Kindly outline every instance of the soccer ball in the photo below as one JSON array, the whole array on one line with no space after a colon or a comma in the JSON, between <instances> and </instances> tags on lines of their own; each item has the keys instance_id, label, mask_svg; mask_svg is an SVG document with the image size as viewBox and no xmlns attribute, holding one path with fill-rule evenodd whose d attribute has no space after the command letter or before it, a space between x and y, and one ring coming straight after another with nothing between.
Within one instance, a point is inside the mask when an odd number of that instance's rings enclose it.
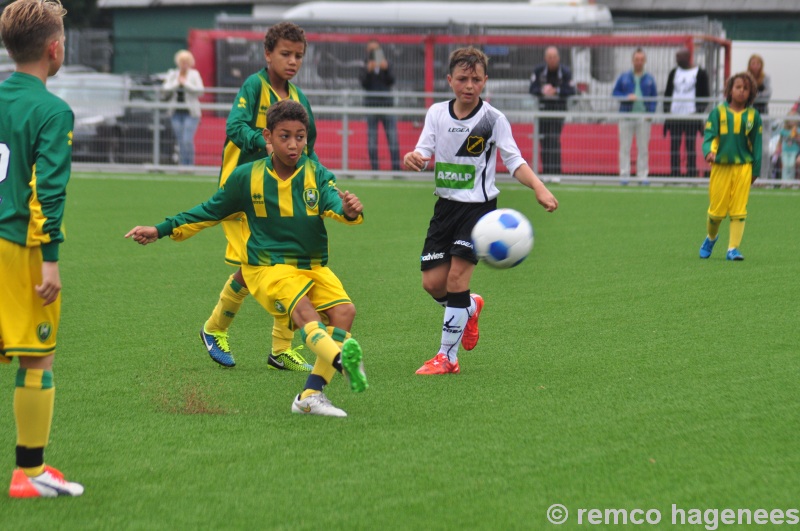
<instances>
[{"instance_id":1,"label":"soccer ball","mask_svg":"<svg viewBox=\"0 0 800 531\"><path fill-rule=\"evenodd\" d=\"M526 258L533 247L534 237L532 226L526 217L516 210L503 208L488 213L481 217L472 230L472 240L477 257L490 266L503 269L516 266Z\"/></svg>"}]
</instances>

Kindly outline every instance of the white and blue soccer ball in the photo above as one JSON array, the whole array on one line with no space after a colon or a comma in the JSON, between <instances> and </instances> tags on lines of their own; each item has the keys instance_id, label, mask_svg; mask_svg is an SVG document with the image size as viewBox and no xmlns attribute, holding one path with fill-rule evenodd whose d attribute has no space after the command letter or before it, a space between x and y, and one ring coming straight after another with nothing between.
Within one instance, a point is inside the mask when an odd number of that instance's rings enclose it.
<instances>
[{"instance_id":1,"label":"white and blue soccer ball","mask_svg":"<svg viewBox=\"0 0 800 531\"><path fill-rule=\"evenodd\" d=\"M481 261L493 267L502 269L514 267L523 261L531 251L534 241L534 234L532 226L526 217L516 210L503 208L488 213L481 217L472 230L472 240L476 254Z\"/></svg>"}]
</instances>

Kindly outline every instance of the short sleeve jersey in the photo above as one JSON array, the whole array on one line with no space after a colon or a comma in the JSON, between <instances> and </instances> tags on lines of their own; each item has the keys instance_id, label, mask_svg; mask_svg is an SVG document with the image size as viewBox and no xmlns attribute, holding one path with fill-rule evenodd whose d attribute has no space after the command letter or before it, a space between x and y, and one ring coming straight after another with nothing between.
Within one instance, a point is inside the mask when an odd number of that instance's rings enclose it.
<instances>
[{"instance_id":1,"label":"short sleeve jersey","mask_svg":"<svg viewBox=\"0 0 800 531\"><path fill-rule=\"evenodd\" d=\"M40 79L24 73L16 72L0 85L0 238L28 247L41 246L44 261L58 261L58 246L64 239L62 227L67 185L71 170L72 142L74 117L69 105L48 91Z\"/></svg>"},{"instance_id":2,"label":"short sleeve jersey","mask_svg":"<svg viewBox=\"0 0 800 531\"><path fill-rule=\"evenodd\" d=\"M453 110L455 100L434 104L427 112L424 127L415 150L427 157L433 156L435 161L435 194L441 198L468 203L482 203L495 198L499 193L495 180L497 158L496 154L498 150L507 168L512 173L525 162L512 135L510 123L502 113L482 100L470 115L461 120L457 118Z\"/></svg>"},{"instance_id":3,"label":"short sleeve jersey","mask_svg":"<svg viewBox=\"0 0 800 531\"><path fill-rule=\"evenodd\" d=\"M237 94L226 124L226 139L223 150L223 159L219 183L221 187L236 166L267 157L266 146L261 132L267 127L267 112L269 107L281 99L270 83L267 69L265 68L247 78ZM306 154L313 159L318 160L314 150L317 135L314 117L310 104L302 91L292 83L287 82L289 98L302 104L308 113L309 123L307 139Z\"/></svg>"},{"instance_id":4,"label":"short sleeve jersey","mask_svg":"<svg viewBox=\"0 0 800 531\"><path fill-rule=\"evenodd\" d=\"M247 264L255 266L268 266L278 264L287 264L303 269L326 265L328 260L328 240L323 218L328 217L347 224L361 224L363 215L351 221L344 216L341 199L335 185L335 176L318 162L304 156L298 163L295 173L286 180L279 178L272 165L272 157L267 157L238 167L211 199L187 211L170 218L157 226L159 237L170 236L176 240L182 240L198 232L192 225L223 219L245 212L250 232L247 243Z\"/></svg>"},{"instance_id":5,"label":"short sleeve jersey","mask_svg":"<svg viewBox=\"0 0 800 531\"><path fill-rule=\"evenodd\" d=\"M752 106L738 112L731 110L726 101L712 110L705 125L703 148L704 156L713 151L716 155L715 162L719 164L752 164L754 176L758 177L760 173L762 154L762 120L760 114Z\"/></svg>"}]
</instances>

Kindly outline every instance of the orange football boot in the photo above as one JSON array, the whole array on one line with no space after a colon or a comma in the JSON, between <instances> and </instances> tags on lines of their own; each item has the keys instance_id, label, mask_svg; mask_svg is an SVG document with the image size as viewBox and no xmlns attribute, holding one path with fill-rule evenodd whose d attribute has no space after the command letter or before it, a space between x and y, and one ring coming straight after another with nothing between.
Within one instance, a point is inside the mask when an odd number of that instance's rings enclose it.
<instances>
[{"instance_id":1,"label":"orange football boot","mask_svg":"<svg viewBox=\"0 0 800 531\"><path fill-rule=\"evenodd\" d=\"M416 371L416 374L423 375L460 374L460 369L458 360L454 363L450 362L446 355L442 353L438 353L435 357L425 362L422 367Z\"/></svg>"},{"instance_id":2,"label":"orange football boot","mask_svg":"<svg viewBox=\"0 0 800 531\"><path fill-rule=\"evenodd\" d=\"M476 309L472 316L469 318L463 333L461 344L464 349L468 351L474 349L478 342L479 338L478 320L484 304L484 299L479 294L471 294L471 296L475 301L476 305Z\"/></svg>"}]
</instances>

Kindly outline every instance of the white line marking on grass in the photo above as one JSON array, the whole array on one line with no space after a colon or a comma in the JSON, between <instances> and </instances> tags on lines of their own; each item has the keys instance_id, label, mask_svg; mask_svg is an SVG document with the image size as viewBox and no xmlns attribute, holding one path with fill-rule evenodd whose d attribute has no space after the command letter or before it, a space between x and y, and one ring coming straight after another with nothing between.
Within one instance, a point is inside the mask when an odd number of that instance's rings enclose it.
<instances>
[{"instance_id":1,"label":"white line marking on grass","mask_svg":"<svg viewBox=\"0 0 800 531\"><path fill-rule=\"evenodd\" d=\"M73 173L72 178L91 180L124 181L164 182L181 182L204 183L211 183L218 182L218 176L212 176L179 175L161 174L157 175L151 174L114 174L92 173Z\"/></svg>"}]
</instances>

